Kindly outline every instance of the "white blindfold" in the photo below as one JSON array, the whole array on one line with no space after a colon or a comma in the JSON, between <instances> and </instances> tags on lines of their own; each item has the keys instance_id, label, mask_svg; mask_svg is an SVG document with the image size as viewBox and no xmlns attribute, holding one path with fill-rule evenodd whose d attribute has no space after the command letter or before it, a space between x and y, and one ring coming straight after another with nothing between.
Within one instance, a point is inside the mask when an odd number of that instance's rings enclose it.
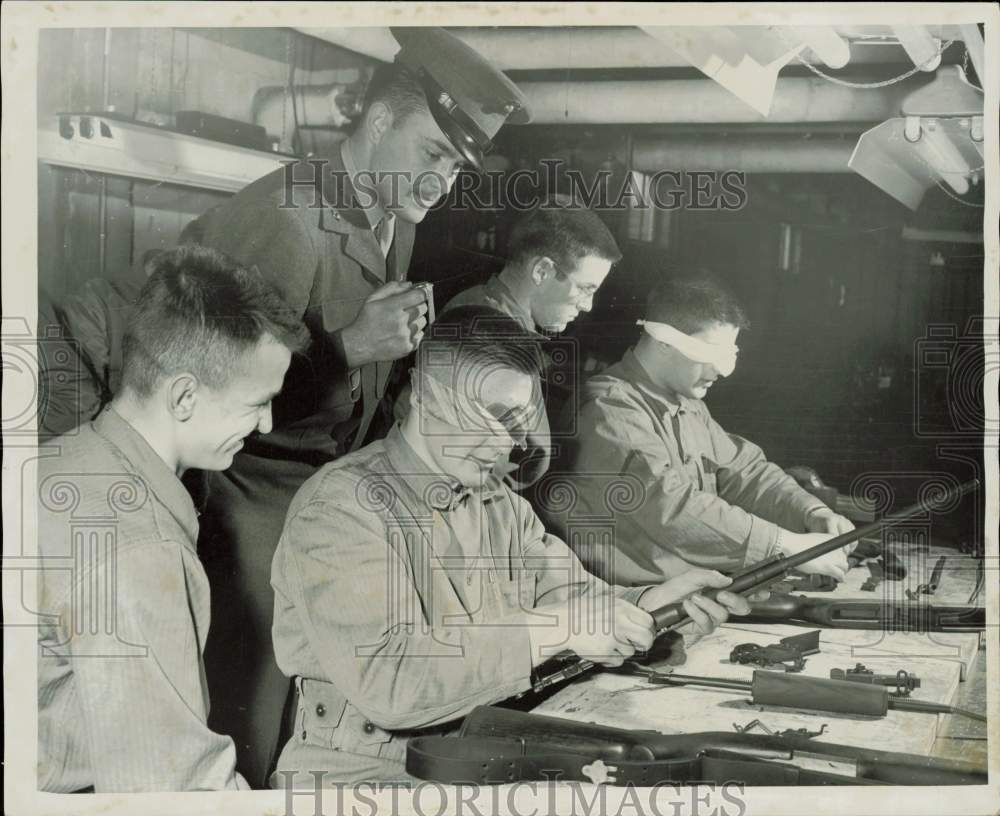
<instances>
[{"instance_id":1,"label":"white blindfold","mask_svg":"<svg viewBox=\"0 0 1000 816\"><path fill-rule=\"evenodd\" d=\"M692 361L705 364L711 364L721 376L729 376L735 369L739 348L734 344L714 344L686 334L667 324L643 320L637 320L638 324L643 326L646 333L658 341L676 348L679 352Z\"/></svg>"}]
</instances>

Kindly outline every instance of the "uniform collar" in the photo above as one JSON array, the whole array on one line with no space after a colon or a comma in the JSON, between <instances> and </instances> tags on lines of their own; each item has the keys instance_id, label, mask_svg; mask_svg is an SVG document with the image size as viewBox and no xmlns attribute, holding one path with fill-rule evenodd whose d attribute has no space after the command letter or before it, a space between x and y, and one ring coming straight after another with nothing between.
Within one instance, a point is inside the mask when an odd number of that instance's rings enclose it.
<instances>
[{"instance_id":1,"label":"uniform collar","mask_svg":"<svg viewBox=\"0 0 1000 816\"><path fill-rule=\"evenodd\" d=\"M481 488L470 488L463 485L455 478L436 472L420 458L403 436L400 427L396 424L384 438L384 447L391 466L413 500L441 512L448 512L462 506L472 495L477 495L481 501L490 501L503 490L502 481L493 474L488 476Z\"/></svg>"},{"instance_id":2,"label":"uniform collar","mask_svg":"<svg viewBox=\"0 0 1000 816\"><path fill-rule=\"evenodd\" d=\"M630 348L624 356L620 364L622 373L642 390L655 399L656 403L662 406L666 415L672 417L685 413L690 410L694 401L682 395L678 394L655 383L634 352L634 348Z\"/></svg>"},{"instance_id":3,"label":"uniform collar","mask_svg":"<svg viewBox=\"0 0 1000 816\"><path fill-rule=\"evenodd\" d=\"M356 179L360 172L355 162L348 140L344 140L341 144L341 158L346 172L351 182L352 188L357 189ZM384 218L390 220L395 217L390 213L386 213L377 202L370 207L364 208L359 207L364 213L370 227L373 231ZM370 182L364 186L366 190L372 186Z\"/></svg>"},{"instance_id":4,"label":"uniform collar","mask_svg":"<svg viewBox=\"0 0 1000 816\"><path fill-rule=\"evenodd\" d=\"M515 297L512 291L503 280L502 273L491 276L485 285L486 290L496 301L502 305L504 311L512 317L520 322L526 330L537 333L537 329L529 308Z\"/></svg>"},{"instance_id":5,"label":"uniform collar","mask_svg":"<svg viewBox=\"0 0 1000 816\"><path fill-rule=\"evenodd\" d=\"M143 436L112 407L108 406L91 424L95 432L116 447L132 466L137 474L145 481L148 488L175 518L193 543L198 539L198 522L194 504L188 492L180 480L148 443Z\"/></svg>"}]
</instances>

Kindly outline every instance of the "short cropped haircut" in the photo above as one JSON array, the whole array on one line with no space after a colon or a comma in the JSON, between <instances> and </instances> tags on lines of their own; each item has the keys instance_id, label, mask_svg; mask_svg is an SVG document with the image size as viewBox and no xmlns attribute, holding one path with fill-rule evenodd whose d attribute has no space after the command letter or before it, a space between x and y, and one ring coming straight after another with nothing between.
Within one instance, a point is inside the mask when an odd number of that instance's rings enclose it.
<instances>
[{"instance_id":1,"label":"short cropped haircut","mask_svg":"<svg viewBox=\"0 0 1000 816\"><path fill-rule=\"evenodd\" d=\"M470 305L450 308L440 314L419 346L417 356L417 370L427 374L433 368L435 375L451 367L456 382L475 382L478 370L508 368L533 377L540 377L543 370L540 336L524 328L522 324L505 313L485 306Z\"/></svg>"},{"instance_id":2,"label":"short cropped haircut","mask_svg":"<svg viewBox=\"0 0 1000 816\"><path fill-rule=\"evenodd\" d=\"M648 297L645 315L648 320L668 324L682 332L692 334L717 323L734 326L740 329L747 329L751 324L733 293L708 273L692 276L672 278L654 288Z\"/></svg>"},{"instance_id":3,"label":"short cropped haircut","mask_svg":"<svg viewBox=\"0 0 1000 816\"><path fill-rule=\"evenodd\" d=\"M409 115L415 112L428 109L426 95L420 82L412 70L397 62L380 65L376 68L366 89L362 116L357 121L363 121L372 105L378 101L387 105L393 113L393 128L399 127Z\"/></svg>"},{"instance_id":4,"label":"short cropped haircut","mask_svg":"<svg viewBox=\"0 0 1000 816\"><path fill-rule=\"evenodd\" d=\"M188 372L213 389L222 388L261 339L269 335L295 353L303 350L309 342L309 333L295 312L288 308L275 289L265 282L256 269L247 269L225 254L200 245L188 245L153 255L146 268L148 278L139 295L127 325L123 346L123 384L142 397L150 396L162 378Z\"/></svg>"},{"instance_id":5,"label":"short cropped haircut","mask_svg":"<svg viewBox=\"0 0 1000 816\"><path fill-rule=\"evenodd\" d=\"M581 259L590 255L615 263L622 259L622 254L611 232L596 213L567 196L552 196L539 204L520 218L512 230L508 247L508 260L514 264L524 264L537 257L548 257L555 263L560 280L574 270Z\"/></svg>"}]
</instances>

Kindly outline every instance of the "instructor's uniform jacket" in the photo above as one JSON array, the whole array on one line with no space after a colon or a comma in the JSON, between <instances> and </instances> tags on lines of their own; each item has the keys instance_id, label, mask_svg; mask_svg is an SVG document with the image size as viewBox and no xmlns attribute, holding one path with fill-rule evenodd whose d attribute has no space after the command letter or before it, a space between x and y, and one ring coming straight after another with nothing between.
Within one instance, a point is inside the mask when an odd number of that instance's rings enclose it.
<instances>
[{"instance_id":1,"label":"instructor's uniform jacket","mask_svg":"<svg viewBox=\"0 0 1000 816\"><path fill-rule=\"evenodd\" d=\"M406 277L415 233L414 225L399 220L387 255L383 254L367 212L356 203L342 154L319 168L303 161L294 165L296 180L311 180L314 170L322 181L321 198L314 184L298 184L290 191L284 170L274 172L249 185L227 203L205 214L196 227L204 243L260 270L308 326L313 341L306 355L295 355L273 408L273 430L266 435L250 437L228 471L209 474L200 550L212 581L218 623L205 656L216 706L212 725L235 737L242 766L253 784L263 783L274 747L288 685L274 664L269 641L273 603L269 585L271 560L294 492L321 466L361 444L382 396L393 362L375 362L351 371L345 360L339 331L355 320L366 298L384 283Z\"/></svg>"}]
</instances>

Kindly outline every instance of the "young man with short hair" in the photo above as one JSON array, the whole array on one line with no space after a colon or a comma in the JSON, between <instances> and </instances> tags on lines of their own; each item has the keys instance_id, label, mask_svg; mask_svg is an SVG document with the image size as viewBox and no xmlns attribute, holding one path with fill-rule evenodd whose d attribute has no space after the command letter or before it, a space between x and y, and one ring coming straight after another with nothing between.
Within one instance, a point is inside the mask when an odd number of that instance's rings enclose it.
<instances>
[{"instance_id":1,"label":"young man with short hair","mask_svg":"<svg viewBox=\"0 0 1000 816\"><path fill-rule=\"evenodd\" d=\"M732 375L738 355L737 337L749 323L733 295L712 279L703 276L670 280L654 289L648 300L643 334L622 360L589 379L583 387L575 435L563 464L577 500L572 514L613 515L614 541L611 546L589 546L585 535L567 536L588 568L609 581L629 585L659 580L694 565L732 572L749 566L773 554L797 552L854 526L796 484L753 443L726 431L713 420L703 400L717 377ZM606 506L608 481L625 475L641 486L643 500L614 513ZM847 569L846 554L839 550L803 566L801 570L843 578ZM566 513L540 509L552 528L564 532L573 521Z\"/></svg>"},{"instance_id":2,"label":"young man with short hair","mask_svg":"<svg viewBox=\"0 0 1000 816\"><path fill-rule=\"evenodd\" d=\"M700 631L709 631L732 611L748 611L746 600L722 591L715 602L693 592L730 583L722 574L701 569L650 587L611 587L586 572L563 542L547 533L528 503L499 480L494 470L514 446L524 444L541 411L538 339L502 312L483 307L462 307L444 312L419 349L413 376L412 411L385 438L324 467L301 488L291 505L271 571L275 597L274 647L279 666L297 687L294 725L271 784L278 787L407 779L403 764L407 738L431 729L448 730L476 705L498 702L531 688L532 672L550 655L566 649L601 664L616 665L653 642L651 610L681 599Z\"/></svg>"},{"instance_id":3,"label":"young man with short hair","mask_svg":"<svg viewBox=\"0 0 1000 816\"><path fill-rule=\"evenodd\" d=\"M612 234L597 214L568 196L554 194L520 217L511 232L507 261L503 269L486 282L459 293L449 302L448 307L480 305L500 310L521 323L530 332L560 333L582 313L591 311L596 293L613 266L622 256ZM515 463L509 467L508 482L518 490L529 488L545 473L550 461L551 436L547 414L542 419L527 451L514 454ZM546 407L556 417L570 395L568 389L557 386L552 360L546 357ZM396 407L396 418L403 419L408 409L408 390L404 389ZM567 372L566 381L576 381L578 371Z\"/></svg>"},{"instance_id":4,"label":"young man with short hair","mask_svg":"<svg viewBox=\"0 0 1000 816\"><path fill-rule=\"evenodd\" d=\"M591 311L594 296L613 266L623 257L611 233L597 214L566 196L553 196L522 216L512 229L505 267L485 283L460 292L447 306L484 305L504 311L531 331L561 332L582 313Z\"/></svg>"},{"instance_id":5,"label":"young man with short hair","mask_svg":"<svg viewBox=\"0 0 1000 816\"><path fill-rule=\"evenodd\" d=\"M187 469L220 470L228 468L248 437L271 430L271 402L280 389L293 352L302 351L309 337L304 326L257 273L210 249L191 246L155 255L124 337L122 386L110 405L94 420L44 446L39 472L39 549L45 565L39 572L39 748L38 783L40 790L116 792L246 789L246 783L236 771L233 740L207 728L208 702L202 657L210 621L209 585L197 553L198 517L180 477Z\"/></svg>"}]
</instances>

